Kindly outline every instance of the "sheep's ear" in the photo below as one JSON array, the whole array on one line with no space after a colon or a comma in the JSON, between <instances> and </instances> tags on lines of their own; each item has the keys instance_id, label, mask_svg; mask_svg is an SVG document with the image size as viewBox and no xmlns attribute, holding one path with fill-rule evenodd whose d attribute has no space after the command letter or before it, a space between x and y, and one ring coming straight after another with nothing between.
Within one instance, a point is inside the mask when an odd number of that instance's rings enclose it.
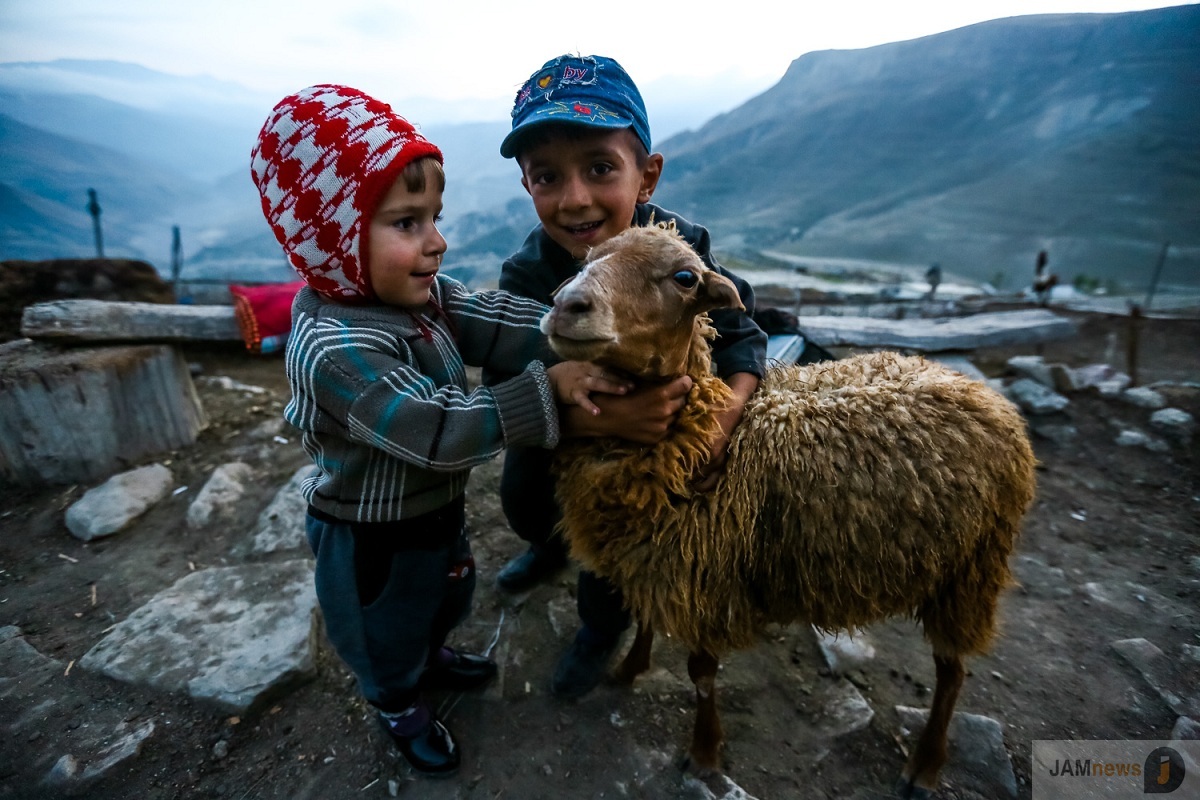
<instances>
[{"instance_id":1,"label":"sheep's ear","mask_svg":"<svg viewBox=\"0 0 1200 800\"><path fill-rule=\"evenodd\" d=\"M731 281L716 271L706 270L702 275L702 286L701 291L698 295L706 310L718 308L732 308L740 310L745 310L737 289Z\"/></svg>"}]
</instances>

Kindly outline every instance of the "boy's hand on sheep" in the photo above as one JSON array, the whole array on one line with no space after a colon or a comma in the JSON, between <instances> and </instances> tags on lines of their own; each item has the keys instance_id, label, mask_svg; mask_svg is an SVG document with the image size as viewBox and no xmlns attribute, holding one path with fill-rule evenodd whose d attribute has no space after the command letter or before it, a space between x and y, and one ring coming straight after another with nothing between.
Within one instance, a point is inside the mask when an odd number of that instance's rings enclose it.
<instances>
[{"instance_id":1,"label":"boy's hand on sheep","mask_svg":"<svg viewBox=\"0 0 1200 800\"><path fill-rule=\"evenodd\" d=\"M575 437L593 437L612 436L647 445L658 443L666 436L686 402L687 396L692 387L692 378L684 376L665 384L646 386L630 391L626 394L599 394L590 398L602 413L590 414L581 406L566 406L560 419L564 435Z\"/></svg>"},{"instance_id":2,"label":"boy's hand on sheep","mask_svg":"<svg viewBox=\"0 0 1200 800\"><path fill-rule=\"evenodd\" d=\"M751 373L736 373L728 378L726 382L733 391L729 406L714 415L721 428L721 434L715 438L711 446L709 459L701 469L693 487L696 491L705 492L712 490L716 485L724 469L727 457L727 449L734 430L740 421L746 404L758 386L759 379Z\"/></svg>"},{"instance_id":3,"label":"boy's hand on sheep","mask_svg":"<svg viewBox=\"0 0 1200 800\"><path fill-rule=\"evenodd\" d=\"M625 394L633 388L633 384L628 381L618 379L602 368L589 362L565 361L548 368L546 372L558 401L564 404L578 406L591 415L601 414L601 409L594 404L590 396L592 392L620 395Z\"/></svg>"}]
</instances>

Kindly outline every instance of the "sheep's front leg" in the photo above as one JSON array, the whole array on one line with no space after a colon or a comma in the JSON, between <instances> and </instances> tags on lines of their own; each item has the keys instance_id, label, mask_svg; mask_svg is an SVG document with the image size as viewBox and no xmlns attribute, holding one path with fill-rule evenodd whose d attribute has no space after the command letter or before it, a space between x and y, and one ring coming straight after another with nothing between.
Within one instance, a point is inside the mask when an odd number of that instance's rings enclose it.
<instances>
[{"instance_id":1,"label":"sheep's front leg","mask_svg":"<svg viewBox=\"0 0 1200 800\"><path fill-rule=\"evenodd\" d=\"M688 673L696 688L697 710L690 754L691 768L701 773L715 771L719 768L719 755L723 740L723 734L716 705L715 682L719 661L714 654L702 650L690 654L688 660Z\"/></svg>"},{"instance_id":2,"label":"sheep's front leg","mask_svg":"<svg viewBox=\"0 0 1200 800\"><path fill-rule=\"evenodd\" d=\"M631 684L637 676L647 671L650 667L651 653L654 635L652 626L648 623L639 622L634 642L623 660L613 673L614 680L619 683Z\"/></svg>"},{"instance_id":3,"label":"sheep's front leg","mask_svg":"<svg viewBox=\"0 0 1200 800\"><path fill-rule=\"evenodd\" d=\"M957 656L941 656L935 654L936 686L927 723L918 741L917 747L908 761L897 789L900 797L921 800L931 797L937 787L939 771L947 760L947 732L965 675L965 669L961 658Z\"/></svg>"}]
</instances>

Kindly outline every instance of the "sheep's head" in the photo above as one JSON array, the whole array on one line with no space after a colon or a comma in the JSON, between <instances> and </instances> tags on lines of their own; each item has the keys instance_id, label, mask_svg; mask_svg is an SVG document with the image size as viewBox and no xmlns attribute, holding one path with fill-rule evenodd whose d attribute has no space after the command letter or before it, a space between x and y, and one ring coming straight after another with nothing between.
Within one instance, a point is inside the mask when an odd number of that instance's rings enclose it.
<instances>
[{"instance_id":1,"label":"sheep's head","mask_svg":"<svg viewBox=\"0 0 1200 800\"><path fill-rule=\"evenodd\" d=\"M567 359L592 361L646 379L670 378L685 373L694 339L702 346L699 315L716 308L744 308L734 285L725 277L708 268L671 225L630 228L592 250L581 272L558 288L554 296L554 308L542 319L541 328L558 354Z\"/></svg>"}]
</instances>

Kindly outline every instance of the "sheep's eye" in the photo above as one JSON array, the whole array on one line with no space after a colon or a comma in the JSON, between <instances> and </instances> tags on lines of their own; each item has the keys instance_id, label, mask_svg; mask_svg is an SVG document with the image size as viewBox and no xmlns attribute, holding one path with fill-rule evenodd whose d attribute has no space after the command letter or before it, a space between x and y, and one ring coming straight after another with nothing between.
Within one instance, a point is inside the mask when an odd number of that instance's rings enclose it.
<instances>
[{"instance_id":1,"label":"sheep's eye","mask_svg":"<svg viewBox=\"0 0 1200 800\"><path fill-rule=\"evenodd\" d=\"M689 289L695 287L698 281L698 277L696 273L691 270L679 270L673 274L673 280L682 287Z\"/></svg>"}]
</instances>

